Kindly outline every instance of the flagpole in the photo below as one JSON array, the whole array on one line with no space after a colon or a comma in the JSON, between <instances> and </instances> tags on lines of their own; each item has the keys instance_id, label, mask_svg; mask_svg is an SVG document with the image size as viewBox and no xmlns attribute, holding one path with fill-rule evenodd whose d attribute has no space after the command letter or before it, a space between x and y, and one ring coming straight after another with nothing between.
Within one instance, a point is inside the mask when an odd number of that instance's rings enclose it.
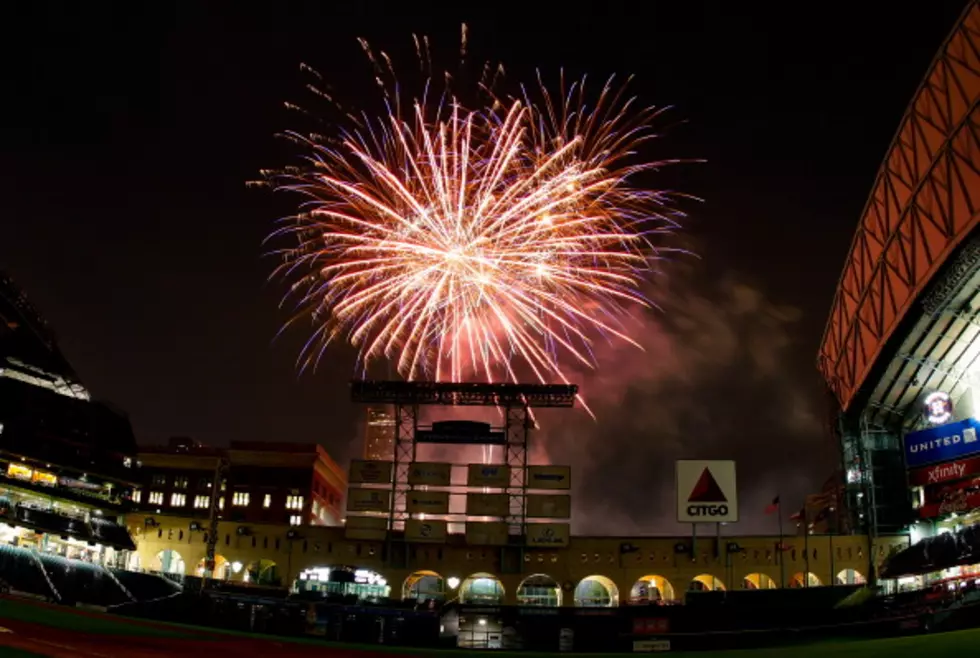
<instances>
[{"instance_id":1,"label":"flagpole","mask_svg":"<svg viewBox=\"0 0 980 658\"><path fill-rule=\"evenodd\" d=\"M777 496L777 509L776 509L778 525L778 535L777 556L780 566L780 587L781 589L785 588L785 567L783 557L783 529L781 509L781 497Z\"/></svg>"},{"instance_id":2,"label":"flagpole","mask_svg":"<svg viewBox=\"0 0 980 658\"><path fill-rule=\"evenodd\" d=\"M807 508L805 502L802 511L802 517L804 532L805 571L806 569L805 580L805 587L809 587L809 578L810 572L808 542L809 530L808 523Z\"/></svg>"}]
</instances>

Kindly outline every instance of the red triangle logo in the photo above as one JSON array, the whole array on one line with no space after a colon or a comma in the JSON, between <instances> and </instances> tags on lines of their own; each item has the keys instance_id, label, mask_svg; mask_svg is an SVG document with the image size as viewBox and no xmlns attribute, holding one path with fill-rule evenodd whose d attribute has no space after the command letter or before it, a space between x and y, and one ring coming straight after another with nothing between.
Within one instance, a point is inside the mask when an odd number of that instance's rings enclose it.
<instances>
[{"instance_id":1,"label":"red triangle logo","mask_svg":"<svg viewBox=\"0 0 980 658\"><path fill-rule=\"evenodd\" d=\"M728 503L727 499L708 468L705 468L691 492L688 502L695 503Z\"/></svg>"}]
</instances>

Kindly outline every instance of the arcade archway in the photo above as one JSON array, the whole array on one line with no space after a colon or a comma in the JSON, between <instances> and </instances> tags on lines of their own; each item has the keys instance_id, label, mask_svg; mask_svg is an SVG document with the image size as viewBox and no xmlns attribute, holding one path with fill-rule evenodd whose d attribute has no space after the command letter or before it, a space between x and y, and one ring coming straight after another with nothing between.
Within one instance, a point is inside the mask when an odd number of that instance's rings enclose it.
<instances>
[{"instance_id":1,"label":"arcade archway","mask_svg":"<svg viewBox=\"0 0 980 658\"><path fill-rule=\"evenodd\" d=\"M403 583L402 592L402 599L423 601L430 600L443 601L446 597L446 590L445 581L441 575L433 571L416 571L409 575Z\"/></svg>"},{"instance_id":2,"label":"arcade archway","mask_svg":"<svg viewBox=\"0 0 980 658\"><path fill-rule=\"evenodd\" d=\"M822 586L822 583L816 575L812 573L805 574L801 572L793 575L790 581L789 588L816 587Z\"/></svg>"},{"instance_id":3,"label":"arcade archway","mask_svg":"<svg viewBox=\"0 0 980 658\"><path fill-rule=\"evenodd\" d=\"M522 581L518 588L517 593L518 604L524 606L555 607L561 606L562 592L560 584L553 578L545 574L534 574Z\"/></svg>"},{"instance_id":4,"label":"arcade archway","mask_svg":"<svg viewBox=\"0 0 980 658\"><path fill-rule=\"evenodd\" d=\"M713 575L705 573L697 576L693 579L688 587L689 591L725 591L726 589L724 582Z\"/></svg>"},{"instance_id":5,"label":"arcade archway","mask_svg":"<svg viewBox=\"0 0 980 658\"><path fill-rule=\"evenodd\" d=\"M278 572L278 565L274 561L267 559L261 559L250 563L246 566L242 576L243 581L257 585L264 586L281 586L281 578Z\"/></svg>"},{"instance_id":6,"label":"arcade archway","mask_svg":"<svg viewBox=\"0 0 980 658\"><path fill-rule=\"evenodd\" d=\"M231 576L232 572L231 565L225 557L219 554L214 557L214 569L211 578L218 580L226 580ZM204 577L205 573L205 567L206 559L202 558L198 563L195 573L200 577Z\"/></svg>"},{"instance_id":7,"label":"arcade archway","mask_svg":"<svg viewBox=\"0 0 980 658\"><path fill-rule=\"evenodd\" d=\"M776 589L779 587L774 580L769 576L763 573L751 573L744 577L742 585L743 589L754 590Z\"/></svg>"},{"instance_id":8,"label":"arcade archway","mask_svg":"<svg viewBox=\"0 0 980 658\"><path fill-rule=\"evenodd\" d=\"M505 594L503 585L494 575L487 573L476 573L467 577L459 586L459 603L466 604L499 605L503 603Z\"/></svg>"},{"instance_id":9,"label":"arcade archway","mask_svg":"<svg viewBox=\"0 0 980 658\"><path fill-rule=\"evenodd\" d=\"M618 588L612 580L602 575L592 575L580 580L574 591L574 604L578 607L615 607L619 605L619 593Z\"/></svg>"},{"instance_id":10,"label":"arcade archway","mask_svg":"<svg viewBox=\"0 0 980 658\"><path fill-rule=\"evenodd\" d=\"M674 601L675 599L675 592L673 586L665 577L654 574L644 576L637 581L633 586L630 593L630 603L640 605L652 603Z\"/></svg>"},{"instance_id":11,"label":"arcade archway","mask_svg":"<svg viewBox=\"0 0 980 658\"><path fill-rule=\"evenodd\" d=\"M166 549L161 551L154 557L151 570L169 574L185 575L186 571L186 566L183 558L177 551L170 549Z\"/></svg>"},{"instance_id":12,"label":"arcade archway","mask_svg":"<svg viewBox=\"0 0 980 658\"><path fill-rule=\"evenodd\" d=\"M862 585L866 584L866 579L859 571L849 568L843 570L838 573L835 580L836 584L843 585Z\"/></svg>"}]
</instances>

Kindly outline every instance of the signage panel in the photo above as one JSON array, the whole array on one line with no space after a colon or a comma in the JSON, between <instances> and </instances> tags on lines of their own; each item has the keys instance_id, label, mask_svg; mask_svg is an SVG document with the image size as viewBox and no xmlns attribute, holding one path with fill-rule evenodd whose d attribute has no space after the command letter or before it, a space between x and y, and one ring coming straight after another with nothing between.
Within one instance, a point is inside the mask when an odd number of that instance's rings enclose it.
<instances>
[{"instance_id":1,"label":"signage panel","mask_svg":"<svg viewBox=\"0 0 980 658\"><path fill-rule=\"evenodd\" d=\"M388 519L384 517L348 516L345 523L345 535L346 539L373 541L382 541L386 539Z\"/></svg>"},{"instance_id":2,"label":"signage panel","mask_svg":"<svg viewBox=\"0 0 980 658\"><path fill-rule=\"evenodd\" d=\"M676 465L677 520L682 523L729 523L738 521L738 509L735 462L727 460L677 460Z\"/></svg>"},{"instance_id":3,"label":"signage panel","mask_svg":"<svg viewBox=\"0 0 980 658\"><path fill-rule=\"evenodd\" d=\"M549 490L566 490L570 489L571 480L570 477L570 467L566 466L529 466L527 470L527 480L526 485L528 489Z\"/></svg>"},{"instance_id":4,"label":"signage panel","mask_svg":"<svg viewBox=\"0 0 980 658\"><path fill-rule=\"evenodd\" d=\"M477 464L468 465L467 486L472 487L505 488L510 485L511 471L509 465Z\"/></svg>"},{"instance_id":5,"label":"signage panel","mask_svg":"<svg viewBox=\"0 0 980 658\"><path fill-rule=\"evenodd\" d=\"M346 510L352 512L389 512L391 507L391 491L379 489L360 489L352 488L348 490Z\"/></svg>"},{"instance_id":6,"label":"signage panel","mask_svg":"<svg viewBox=\"0 0 980 658\"><path fill-rule=\"evenodd\" d=\"M980 424L975 418L968 418L963 420L910 433L904 436L904 447L906 466L910 468L941 462L949 461L975 454L980 452L980 443L977 439L977 430Z\"/></svg>"},{"instance_id":7,"label":"signage panel","mask_svg":"<svg viewBox=\"0 0 980 658\"><path fill-rule=\"evenodd\" d=\"M406 493L406 511L410 514L431 514L436 515L449 513L449 493L436 491L411 491Z\"/></svg>"},{"instance_id":8,"label":"signage panel","mask_svg":"<svg viewBox=\"0 0 980 658\"><path fill-rule=\"evenodd\" d=\"M526 542L528 546L540 548L553 547L567 547L569 543L570 533L570 524L566 523L543 523L539 524L528 524L526 527Z\"/></svg>"},{"instance_id":9,"label":"signage panel","mask_svg":"<svg viewBox=\"0 0 980 658\"><path fill-rule=\"evenodd\" d=\"M932 518L947 515L953 513L963 513L975 508L980 507L980 492L974 493L970 493L965 489L961 489L947 494L944 500L937 502L928 503L919 508L918 513L921 518Z\"/></svg>"},{"instance_id":10,"label":"signage panel","mask_svg":"<svg viewBox=\"0 0 980 658\"><path fill-rule=\"evenodd\" d=\"M508 545L509 539L508 524L500 522L467 522L465 525L465 537L467 545L480 546L497 546Z\"/></svg>"},{"instance_id":11,"label":"signage panel","mask_svg":"<svg viewBox=\"0 0 980 658\"><path fill-rule=\"evenodd\" d=\"M980 473L980 456L977 456L910 470L908 476L909 486L925 486L958 480Z\"/></svg>"},{"instance_id":12,"label":"signage panel","mask_svg":"<svg viewBox=\"0 0 980 658\"><path fill-rule=\"evenodd\" d=\"M430 429L424 429L416 430L415 440L419 443L456 444L479 444L502 445L506 444L506 438L504 432L491 430L491 426L487 423L471 421L443 421L434 423Z\"/></svg>"},{"instance_id":13,"label":"signage panel","mask_svg":"<svg viewBox=\"0 0 980 658\"><path fill-rule=\"evenodd\" d=\"M441 486L451 486L451 481L452 465L447 463L437 463L415 462L410 465L408 475L408 483L412 485Z\"/></svg>"},{"instance_id":14,"label":"signage panel","mask_svg":"<svg viewBox=\"0 0 980 658\"><path fill-rule=\"evenodd\" d=\"M509 508L510 498L508 494L495 493L497 494L469 493L466 498L466 515L471 516L501 517L509 515Z\"/></svg>"},{"instance_id":15,"label":"signage panel","mask_svg":"<svg viewBox=\"0 0 980 658\"><path fill-rule=\"evenodd\" d=\"M430 520L408 519L405 522L405 537L406 541L416 543L445 543L448 532L448 525L446 521L440 520Z\"/></svg>"},{"instance_id":16,"label":"signage panel","mask_svg":"<svg viewBox=\"0 0 980 658\"><path fill-rule=\"evenodd\" d=\"M392 481L393 463L389 461L382 461L353 459L351 462L348 481L351 484L390 484Z\"/></svg>"},{"instance_id":17,"label":"signage panel","mask_svg":"<svg viewBox=\"0 0 980 658\"><path fill-rule=\"evenodd\" d=\"M528 494L526 500L526 516L532 518L543 518L566 519L570 518L571 514L571 497L566 494L553 494L549 495L535 494Z\"/></svg>"}]
</instances>

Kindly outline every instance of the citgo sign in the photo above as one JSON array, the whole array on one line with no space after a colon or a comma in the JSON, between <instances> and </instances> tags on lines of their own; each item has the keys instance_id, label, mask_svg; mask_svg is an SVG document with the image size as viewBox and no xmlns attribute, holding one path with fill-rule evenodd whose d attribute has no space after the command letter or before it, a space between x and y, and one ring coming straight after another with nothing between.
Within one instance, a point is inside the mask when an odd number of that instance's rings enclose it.
<instances>
[{"instance_id":1,"label":"citgo sign","mask_svg":"<svg viewBox=\"0 0 980 658\"><path fill-rule=\"evenodd\" d=\"M725 461L679 460L676 464L677 520L683 523L726 523L738 521L738 511L735 472L735 461Z\"/></svg>"}]
</instances>

